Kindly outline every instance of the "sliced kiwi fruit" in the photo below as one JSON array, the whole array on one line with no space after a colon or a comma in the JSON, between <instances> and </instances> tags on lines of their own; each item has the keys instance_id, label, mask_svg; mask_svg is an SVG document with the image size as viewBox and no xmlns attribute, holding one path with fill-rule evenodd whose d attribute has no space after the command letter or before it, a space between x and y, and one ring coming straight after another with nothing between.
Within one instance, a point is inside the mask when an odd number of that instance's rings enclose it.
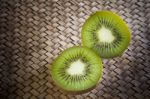
<instances>
[{"instance_id":1,"label":"sliced kiwi fruit","mask_svg":"<svg viewBox=\"0 0 150 99\"><path fill-rule=\"evenodd\" d=\"M73 47L72 47L64 51L56 58L52 64L51 69L51 74L52 78L56 84L59 88L64 90L67 92L83 92L83 91L91 89L93 87L98 84L99 81L102 76L102 62L99 56L92 50L86 47L82 47L77 46Z\"/></svg>"},{"instance_id":2,"label":"sliced kiwi fruit","mask_svg":"<svg viewBox=\"0 0 150 99\"><path fill-rule=\"evenodd\" d=\"M85 46L86 46L92 49L100 55L100 57L105 58L111 58L119 56L126 50L130 42L130 31L127 25L120 16L110 11L97 11L97 12L91 15L86 21L83 25L82 30L82 45Z\"/></svg>"}]
</instances>

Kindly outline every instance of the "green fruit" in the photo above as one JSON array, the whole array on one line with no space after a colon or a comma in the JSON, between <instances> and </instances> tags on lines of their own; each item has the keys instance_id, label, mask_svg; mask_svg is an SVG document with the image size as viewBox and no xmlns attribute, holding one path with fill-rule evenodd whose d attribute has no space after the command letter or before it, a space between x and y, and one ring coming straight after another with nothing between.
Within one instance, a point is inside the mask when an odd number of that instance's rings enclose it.
<instances>
[{"instance_id":1,"label":"green fruit","mask_svg":"<svg viewBox=\"0 0 150 99\"><path fill-rule=\"evenodd\" d=\"M92 49L96 52L103 58L110 58L115 57L120 55L126 50L129 45L130 41L130 31L128 27L121 17L114 13L109 11L99 11L93 14L87 19L82 28L82 42L83 46L86 46Z\"/></svg>"},{"instance_id":2,"label":"green fruit","mask_svg":"<svg viewBox=\"0 0 150 99\"><path fill-rule=\"evenodd\" d=\"M68 49L61 53L52 64L51 70L51 74L52 78L55 82L60 88L70 92L81 92L89 89L93 87L97 84L100 79L102 75L102 62L98 55L90 49L86 47L80 47L76 46Z\"/></svg>"}]
</instances>

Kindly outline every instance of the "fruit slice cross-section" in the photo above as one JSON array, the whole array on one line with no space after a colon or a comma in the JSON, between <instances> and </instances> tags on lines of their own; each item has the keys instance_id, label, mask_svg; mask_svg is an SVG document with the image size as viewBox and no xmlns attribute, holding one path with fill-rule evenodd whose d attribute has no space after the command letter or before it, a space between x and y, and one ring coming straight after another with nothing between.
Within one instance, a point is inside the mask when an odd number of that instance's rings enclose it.
<instances>
[{"instance_id":1,"label":"fruit slice cross-section","mask_svg":"<svg viewBox=\"0 0 150 99\"><path fill-rule=\"evenodd\" d=\"M99 54L100 57L105 58L111 58L119 56L126 50L129 45L130 41L130 35L131 37L130 31L127 25L120 16L110 11L97 11L97 12L91 15L85 22L82 28L82 45L85 46L86 46L92 49Z\"/></svg>"},{"instance_id":2,"label":"fruit slice cross-section","mask_svg":"<svg viewBox=\"0 0 150 99\"><path fill-rule=\"evenodd\" d=\"M51 71L51 75L53 79L56 84L57 85L62 89L67 90L65 91L76 92L84 91L90 89L95 86L96 86L102 76L102 62L100 58L95 52L90 49L86 47L80 47L77 46L70 48L61 53L54 61L52 64Z\"/></svg>"}]
</instances>

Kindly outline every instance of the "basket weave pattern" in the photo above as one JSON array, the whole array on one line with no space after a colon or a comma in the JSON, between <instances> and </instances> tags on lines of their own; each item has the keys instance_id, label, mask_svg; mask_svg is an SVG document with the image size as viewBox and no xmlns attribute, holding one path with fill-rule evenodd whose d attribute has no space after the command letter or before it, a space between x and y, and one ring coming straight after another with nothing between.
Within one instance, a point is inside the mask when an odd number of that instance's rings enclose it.
<instances>
[{"instance_id":1,"label":"basket weave pattern","mask_svg":"<svg viewBox=\"0 0 150 99\"><path fill-rule=\"evenodd\" d=\"M1 0L0 3L0 99L150 99L150 32L150 0ZM60 91L55 85L51 78L50 72L48 68L52 61L65 49L77 45L81 45L81 28L83 24L89 15L98 10L110 10L115 12L120 15L127 23L131 29L132 35L132 40L130 45L127 51L120 57L115 58L107 60L103 60L104 65L103 76L102 80L98 86L94 89L84 94L76 95L66 94Z\"/></svg>"}]
</instances>

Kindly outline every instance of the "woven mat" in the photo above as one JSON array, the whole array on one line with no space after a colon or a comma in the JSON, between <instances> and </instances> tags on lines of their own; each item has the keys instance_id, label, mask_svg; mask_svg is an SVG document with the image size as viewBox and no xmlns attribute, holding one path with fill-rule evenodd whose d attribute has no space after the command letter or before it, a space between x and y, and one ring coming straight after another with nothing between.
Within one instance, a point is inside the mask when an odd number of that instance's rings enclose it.
<instances>
[{"instance_id":1,"label":"woven mat","mask_svg":"<svg viewBox=\"0 0 150 99\"><path fill-rule=\"evenodd\" d=\"M150 99L150 32L150 0L82 0L0 0L0 99ZM83 23L91 13L99 10L109 10L113 11L122 16L122 17L128 24L131 29L132 33L132 40L130 46L123 56L108 60L103 60L104 66L103 76L102 80L98 86L94 89L86 93L78 95L65 94L58 89L53 82L49 73L48 67L57 56L61 52L66 49L75 45L81 45L81 34L80 34Z\"/></svg>"}]
</instances>

